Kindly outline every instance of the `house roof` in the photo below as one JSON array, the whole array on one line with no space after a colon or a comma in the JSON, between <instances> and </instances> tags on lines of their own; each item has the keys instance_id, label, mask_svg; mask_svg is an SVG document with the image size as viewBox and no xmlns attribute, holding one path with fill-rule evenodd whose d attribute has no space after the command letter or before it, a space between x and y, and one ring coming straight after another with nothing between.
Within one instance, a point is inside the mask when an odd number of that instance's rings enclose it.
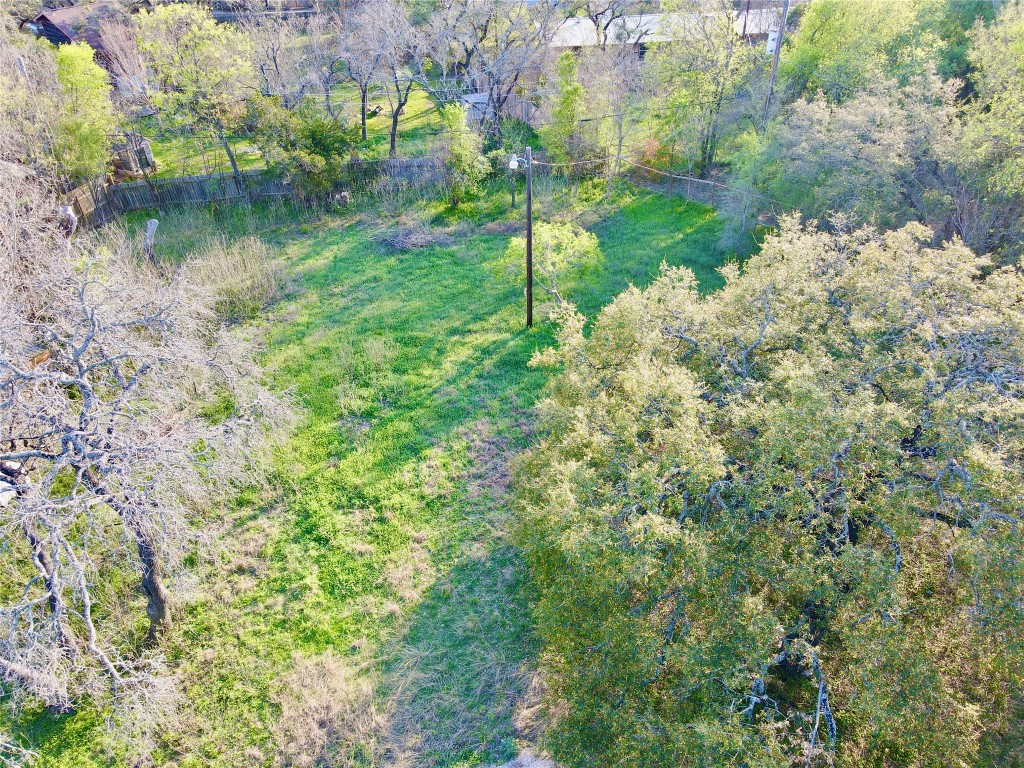
<instances>
[{"instance_id":1,"label":"house roof","mask_svg":"<svg viewBox=\"0 0 1024 768\"><path fill-rule=\"evenodd\" d=\"M30 23L38 29L38 33L55 44L70 42L85 42L98 51L103 49L99 32L99 25L103 20L120 15L122 11L118 5L112 2L104 2L100 1L62 8L46 10L36 16Z\"/></svg>"},{"instance_id":2,"label":"house roof","mask_svg":"<svg viewBox=\"0 0 1024 768\"><path fill-rule=\"evenodd\" d=\"M697 24L702 16L694 13L686 14L651 13L625 16L612 22L608 30L608 44L630 44L664 42L686 36L688 26ZM595 47L600 44L597 28L590 19L583 17L573 17L565 20L554 34L550 45L554 48L582 48ZM747 37L764 36L779 26L781 14L779 9L775 7L738 12L733 17L733 27L737 35L743 35L745 19ZM702 14L707 19L715 14Z\"/></svg>"},{"instance_id":3,"label":"house roof","mask_svg":"<svg viewBox=\"0 0 1024 768\"><path fill-rule=\"evenodd\" d=\"M608 43L613 44L632 44L642 42L664 42L671 38L663 29L663 14L640 14L625 16L612 22L608 29ZM573 17L565 20L553 36L550 45L555 48L575 48L594 47L600 45L597 27L589 18Z\"/></svg>"},{"instance_id":4,"label":"house roof","mask_svg":"<svg viewBox=\"0 0 1024 768\"><path fill-rule=\"evenodd\" d=\"M737 35L744 35L744 30L747 37L767 36L769 32L778 29L781 23L781 8L764 8L737 12L735 17L734 28Z\"/></svg>"}]
</instances>

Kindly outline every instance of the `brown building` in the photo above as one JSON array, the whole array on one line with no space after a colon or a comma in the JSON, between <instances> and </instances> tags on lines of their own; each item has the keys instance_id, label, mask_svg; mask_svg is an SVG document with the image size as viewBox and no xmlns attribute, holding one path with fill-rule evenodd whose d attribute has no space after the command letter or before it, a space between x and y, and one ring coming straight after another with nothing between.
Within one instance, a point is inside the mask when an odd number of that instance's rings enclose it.
<instances>
[{"instance_id":1,"label":"brown building","mask_svg":"<svg viewBox=\"0 0 1024 768\"><path fill-rule=\"evenodd\" d=\"M74 6L45 10L24 25L32 31L55 45L83 42L91 46L97 53L99 59L103 58L104 52L99 31L100 24L106 19L116 18L124 15L123 5L111 2L95 2Z\"/></svg>"}]
</instances>

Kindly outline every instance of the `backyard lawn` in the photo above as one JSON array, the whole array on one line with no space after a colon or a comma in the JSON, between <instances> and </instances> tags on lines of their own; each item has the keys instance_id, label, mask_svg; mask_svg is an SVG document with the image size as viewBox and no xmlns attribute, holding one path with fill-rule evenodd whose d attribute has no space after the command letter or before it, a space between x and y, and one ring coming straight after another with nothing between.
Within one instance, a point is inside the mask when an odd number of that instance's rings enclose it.
<instances>
[{"instance_id":1,"label":"backyard lawn","mask_svg":"<svg viewBox=\"0 0 1024 768\"><path fill-rule=\"evenodd\" d=\"M190 767L270 765L278 753L294 764L464 766L498 764L516 755L518 740L532 736L523 717L536 647L529 625L527 573L506 538L508 460L531 440L532 408L543 392L547 373L527 366L532 353L552 342L550 323L524 330L522 286L498 279L495 268L511 237L521 231L522 207L510 211L507 189L499 185L455 216L423 197L382 208L369 205L344 215L298 221L286 211L196 213L167 224L162 256L179 258L191 244L172 236L176 226L258 235L279 247L292 283L289 294L249 329L266 344L265 364L277 387L293 393L300 414L297 429L276 457L271 486L248 493L221 519L209 522L220 538L197 555L201 580L175 587L190 596L168 646L184 698L156 748L158 762ZM537 201L541 215L572 216L599 236L605 265L564 291L590 316L629 284L648 284L662 262L691 265L706 290L719 286L718 223L709 209L624 185L607 201L598 187L571 192L554 186ZM132 755L107 756L101 748L101 713L87 709L57 718L42 713L13 725L39 742L46 766L132 765Z\"/></svg>"},{"instance_id":2,"label":"backyard lawn","mask_svg":"<svg viewBox=\"0 0 1024 768\"><path fill-rule=\"evenodd\" d=\"M156 178L229 172L231 168L227 155L219 141L213 136L206 137L169 130L159 130L154 122L147 122L140 131L149 137L157 167ZM404 158L426 154L434 143L440 128L436 105L425 91L414 88L399 124L399 152ZM368 139L360 148L359 155L364 159L380 159L388 157L390 124L389 108L386 94L378 93L371 97L368 108L381 107L381 114L368 119ZM244 136L233 136L229 140L240 170L251 170L266 167L263 158L256 145ZM358 124L358 92L351 86L340 85L335 88L333 102L351 124Z\"/></svg>"}]
</instances>

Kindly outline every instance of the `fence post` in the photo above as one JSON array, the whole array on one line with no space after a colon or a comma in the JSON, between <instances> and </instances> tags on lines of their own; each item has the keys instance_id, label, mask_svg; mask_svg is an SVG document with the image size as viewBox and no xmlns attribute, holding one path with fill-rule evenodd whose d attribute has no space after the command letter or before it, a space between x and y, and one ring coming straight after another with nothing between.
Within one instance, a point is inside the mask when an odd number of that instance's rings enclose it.
<instances>
[{"instance_id":1,"label":"fence post","mask_svg":"<svg viewBox=\"0 0 1024 768\"><path fill-rule=\"evenodd\" d=\"M151 262L155 261L154 253L155 237L156 231L160 221L156 219L147 220L144 244L144 252L147 259Z\"/></svg>"}]
</instances>

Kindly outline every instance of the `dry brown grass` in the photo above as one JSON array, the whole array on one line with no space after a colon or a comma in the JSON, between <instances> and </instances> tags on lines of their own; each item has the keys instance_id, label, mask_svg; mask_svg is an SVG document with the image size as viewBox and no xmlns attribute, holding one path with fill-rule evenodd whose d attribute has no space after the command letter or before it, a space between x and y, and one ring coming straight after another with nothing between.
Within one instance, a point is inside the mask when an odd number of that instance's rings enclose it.
<instances>
[{"instance_id":1,"label":"dry brown grass","mask_svg":"<svg viewBox=\"0 0 1024 768\"><path fill-rule=\"evenodd\" d=\"M294 670L279 682L278 688L273 694L273 701L281 708L281 715L273 729L279 752L276 765L298 768L350 768L376 764L377 738L386 728L385 722L374 701L374 679L370 673L329 651L315 658L296 656Z\"/></svg>"},{"instance_id":2,"label":"dry brown grass","mask_svg":"<svg viewBox=\"0 0 1024 768\"><path fill-rule=\"evenodd\" d=\"M267 244L255 237L247 237L231 242L223 235L212 240L191 258L189 268L193 273L196 284L206 286L216 294L216 308L225 320L244 320L255 316L261 309L281 296L285 281L283 264L277 260L273 251Z\"/></svg>"},{"instance_id":3,"label":"dry brown grass","mask_svg":"<svg viewBox=\"0 0 1024 768\"><path fill-rule=\"evenodd\" d=\"M509 464L514 454L508 439L494 433L494 426L487 420L478 420L470 426L459 430L459 437L467 441L470 467L466 478L467 482L466 497L471 501L497 502L507 496L511 480ZM524 420L518 427L525 433L529 430L529 426Z\"/></svg>"}]
</instances>

